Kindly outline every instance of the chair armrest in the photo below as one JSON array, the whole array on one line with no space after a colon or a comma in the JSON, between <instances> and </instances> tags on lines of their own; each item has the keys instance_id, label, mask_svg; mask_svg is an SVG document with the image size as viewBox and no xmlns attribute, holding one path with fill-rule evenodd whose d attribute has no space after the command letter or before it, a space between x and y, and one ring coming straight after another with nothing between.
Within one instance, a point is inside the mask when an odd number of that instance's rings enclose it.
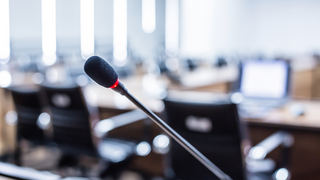
<instances>
[{"instance_id":1,"label":"chair armrest","mask_svg":"<svg viewBox=\"0 0 320 180\"><path fill-rule=\"evenodd\" d=\"M45 171L38 171L33 169L22 167L17 166L5 163L0 162L0 175L7 177L27 180L45 180L43 179L50 180L60 180L61 178L59 175L53 174L49 172Z\"/></svg>"},{"instance_id":2,"label":"chair armrest","mask_svg":"<svg viewBox=\"0 0 320 180\"><path fill-rule=\"evenodd\" d=\"M144 114L141 110L137 109L139 110L135 110L125 113L106 119L99 121L94 128L95 135L99 137L103 137L104 136L110 131L119 127L120 127L148 118L148 116Z\"/></svg>"},{"instance_id":3,"label":"chair armrest","mask_svg":"<svg viewBox=\"0 0 320 180\"><path fill-rule=\"evenodd\" d=\"M268 137L258 144L250 149L248 156L251 159L257 160L261 160L265 158L265 156L279 146L282 145L287 148L291 147L294 141L294 139L292 135L284 131L279 131L275 133Z\"/></svg>"}]
</instances>

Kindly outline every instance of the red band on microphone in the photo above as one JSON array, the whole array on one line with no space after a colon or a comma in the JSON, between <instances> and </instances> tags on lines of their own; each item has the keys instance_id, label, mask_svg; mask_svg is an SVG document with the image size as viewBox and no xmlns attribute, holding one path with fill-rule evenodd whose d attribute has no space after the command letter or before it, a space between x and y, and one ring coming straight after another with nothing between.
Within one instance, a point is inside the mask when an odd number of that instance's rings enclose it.
<instances>
[{"instance_id":1,"label":"red band on microphone","mask_svg":"<svg viewBox=\"0 0 320 180\"><path fill-rule=\"evenodd\" d=\"M119 80L118 78L114 85L113 85L109 88L113 88L117 87L118 83L119 85Z\"/></svg>"}]
</instances>

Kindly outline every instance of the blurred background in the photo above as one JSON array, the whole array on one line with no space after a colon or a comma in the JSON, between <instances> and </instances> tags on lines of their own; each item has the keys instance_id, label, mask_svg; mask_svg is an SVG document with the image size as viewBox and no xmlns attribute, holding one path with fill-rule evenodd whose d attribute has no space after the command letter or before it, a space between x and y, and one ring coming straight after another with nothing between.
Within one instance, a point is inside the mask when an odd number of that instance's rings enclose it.
<instances>
[{"instance_id":1,"label":"blurred background","mask_svg":"<svg viewBox=\"0 0 320 180\"><path fill-rule=\"evenodd\" d=\"M114 67L120 79L133 95L163 119L233 179L320 179L320 29L320 2L316 0L197 0L26 0L0 0L0 179L154 179L217 179L206 169L124 97L98 85L85 74L83 67L87 59L93 55L100 56Z\"/></svg>"}]
</instances>

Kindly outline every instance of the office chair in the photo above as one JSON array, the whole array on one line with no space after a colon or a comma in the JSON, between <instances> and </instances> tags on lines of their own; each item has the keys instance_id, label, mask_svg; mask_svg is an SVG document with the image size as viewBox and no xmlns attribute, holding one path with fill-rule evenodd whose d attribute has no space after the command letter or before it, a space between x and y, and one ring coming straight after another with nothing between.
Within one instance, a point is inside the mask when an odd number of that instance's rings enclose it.
<instances>
[{"instance_id":1,"label":"office chair","mask_svg":"<svg viewBox=\"0 0 320 180\"><path fill-rule=\"evenodd\" d=\"M42 111L42 106L40 100L39 94L40 90L38 86L14 86L7 89L11 92L14 103L17 116L17 127L16 134L17 142L15 152L15 162L17 165L21 165L21 148L20 146L21 140L26 140L30 142L34 145L44 145L47 143L43 127L39 121L39 117ZM50 122L45 122L48 123Z\"/></svg>"},{"instance_id":2,"label":"office chair","mask_svg":"<svg viewBox=\"0 0 320 180\"><path fill-rule=\"evenodd\" d=\"M107 168L101 171L100 176L110 175L115 177L119 175L120 171L126 168L135 154L135 149L139 142L113 138L103 138L109 131L118 127L147 118L144 116L139 116L140 113L132 112L127 113L120 116L98 122L99 120L96 109L88 105L80 87L71 83L69 84L43 84L42 89L46 102L51 112L53 132L53 140L62 151L65 157L76 159L84 154L101 158L106 165ZM129 122L120 121L124 117L124 119L129 119ZM60 164L61 168L64 164Z\"/></svg>"},{"instance_id":3,"label":"office chair","mask_svg":"<svg viewBox=\"0 0 320 180\"><path fill-rule=\"evenodd\" d=\"M238 115L237 106L227 101L215 102L201 102L181 100L166 98L164 100L166 117L169 124L174 129L208 158L224 172L233 179L242 180L253 178L260 179L271 179L273 175L269 171L275 167L271 160L266 162L262 161L266 155L276 147L284 143L288 134L284 132L278 132L255 147L251 149L249 154L246 158L242 148L242 143L246 136L245 128ZM173 141L171 147L169 154L170 158L169 162L170 166L169 171L173 169L173 173L167 174L167 178L190 180L197 179L207 180L218 179L198 161L178 144ZM260 167L260 172L258 175L259 168L254 169L255 174L247 171L246 161L250 161L252 171L252 163ZM261 168L261 161L263 166L273 166L262 168ZM263 168L266 172L261 173Z\"/></svg>"}]
</instances>

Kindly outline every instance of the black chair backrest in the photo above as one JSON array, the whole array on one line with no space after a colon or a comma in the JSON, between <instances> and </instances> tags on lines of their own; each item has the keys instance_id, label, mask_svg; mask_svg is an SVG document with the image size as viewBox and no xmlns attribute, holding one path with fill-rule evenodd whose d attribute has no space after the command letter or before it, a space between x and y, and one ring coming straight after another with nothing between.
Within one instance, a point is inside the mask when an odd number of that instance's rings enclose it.
<instances>
[{"instance_id":1,"label":"black chair backrest","mask_svg":"<svg viewBox=\"0 0 320 180\"><path fill-rule=\"evenodd\" d=\"M240 129L240 123L236 105L228 102L214 103L206 103L178 101L168 99L164 99L165 109L168 122L173 129L174 129L183 137L208 158L224 172L233 179L241 180L245 178L245 168L242 155L241 144L242 139ZM218 179L198 161L178 144L174 141L172 144L170 153L171 155L171 166L175 174L175 178L187 180L192 180L196 179L207 180Z\"/></svg>"},{"instance_id":2,"label":"black chair backrest","mask_svg":"<svg viewBox=\"0 0 320 180\"><path fill-rule=\"evenodd\" d=\"M51 116L53 128L53 139L60 147L75 153L77 151L81 153L86 151L89 152L95 149L94 146L91 133L90 121L89 120L90 115L86 106L81 89L81 88L75 85L46 84L48 85L42 85L42 89L48 106L51 112Z\"/></svg>"},{"instance_id":3,"label":"black chair backrest","mask_svg":"<svg viewBox=\"0 0 320 180\"><path fill-rule=\"evenodd\" d=\"M43 141L44 139L44 131L38 127L37 122L37 120L42 110L42 105L40 101L40 88L35 86L18 86L14 87L7 88L9 89L7 90L11 91L12 96L16 110L18 118L17 127L17 132L18 138L21 138L26 139L30 141Z\"/></svg>"}]
</instances>

